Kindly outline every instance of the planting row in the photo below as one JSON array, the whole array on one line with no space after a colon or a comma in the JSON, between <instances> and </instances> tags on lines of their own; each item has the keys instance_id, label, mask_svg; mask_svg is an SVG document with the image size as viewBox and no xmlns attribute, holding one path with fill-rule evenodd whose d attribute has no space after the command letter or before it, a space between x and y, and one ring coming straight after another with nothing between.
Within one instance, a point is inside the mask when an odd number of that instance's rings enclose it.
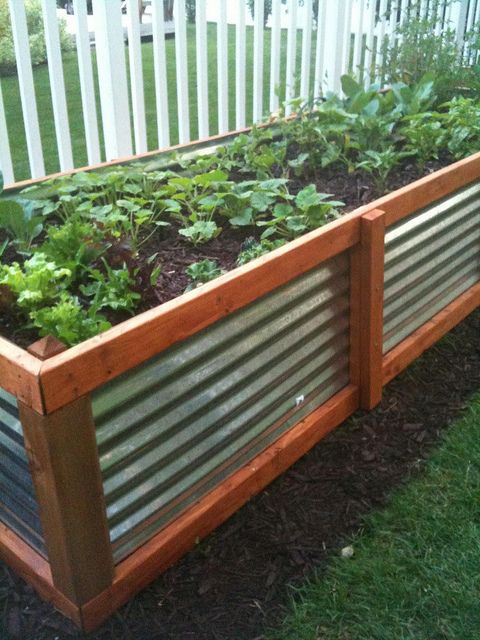
<instances>
[{"instance_id":1,"label":"planting row","mask_svg":"<svg viewBox=\"0 0 480 640\"><path fill-rule=\"evenodd\" d=\"M343 78L344 99L334 96L307 106L296 105L297 116L236 137L231 144L188 161L179 157L142 166L130 166L97 173L92 172L51 180L23 191L13 200L0 200L0 302L3 333L23 344L48 333L73 346L136 312L149 308L214 278L332 220L343 212L437 166L474 153L480 144L480 104L470 99L456 98L445 104L436 105L434 80L428 76L413 88L400 83L383 93L376 85L365 90L348 76Z\"/></svg>"}]
</instances>

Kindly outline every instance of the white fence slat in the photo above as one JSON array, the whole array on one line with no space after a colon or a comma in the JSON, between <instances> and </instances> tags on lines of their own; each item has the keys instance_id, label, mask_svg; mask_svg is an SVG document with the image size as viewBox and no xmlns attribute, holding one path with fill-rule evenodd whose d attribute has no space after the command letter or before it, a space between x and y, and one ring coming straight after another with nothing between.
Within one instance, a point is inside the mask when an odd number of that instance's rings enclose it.
<instances>
[{"instance_id":1,"label":"white fence slat","mask_svg":"<svg viewBox=\"0 0 480 640\"><path fill-rule=\"evenodd\" d=\"M208 98L208 66L206 8L205 0L196 0L196 61L197 83L198 121L199 140L209 137L209 121Z\"/></svg>"},{"instance_id":2,"label":"white fence slat","mask_svg":"<svg viewBox=\"0 0 480 640\"><path fill-rule=\"evenodd\" d=\"M280 22L281 0L272 0L271 35L270 68L270 92L269 107L271 113L277 112L279 108L279 101L280 67L280 51L281 35Z\"/></svg>"},{"instance_id":3,"label":"white fence slat","mask_svg":"<svg viewBox=\"0 0 480 640\"><path fill-rule=\"evenodd\" d=\"M342 4L344 4L343 10L344 14L344 20L342 34L343 41L342 56L342 74L349 74L351 42L351 28L352 6L352 0L344 0Z\"/></svg>"},{"instance_id":4,"label":"white fence slat","mask_svg":"<svg viewBox=\"0 0 480 640\"><path fill-rule=\"evenodd\" d=\"M264 27L263 23L264 11L264 0L255 0L254 19L254 49L253 72L253 122L257 123L262 120L263 112L263 88L264 76L263 72L264 68Z\"/></svg>"},{"instance_id":5,"label":"white fence slat","mask_svg":"<svg viewBox=\"0 0 480 640\"><path fill-rule=\"evenodd\" d=\"M106 155L107 161L132 154L132 144L129 102L123 30L121 19L121 6L119 0L93 0L93 10L95 21L95 39L101 103L102 117Z\"/></svg>"},{"instance_id":6,"label":"white fence slat","mask_svg":"<svg viewBox=\"0 0 480 640\"><path fill-rule=\"evenodd\" d=\"M373 57L375 42L375 32L376 10L376 2L373 0L369 0L369 3L367 13L367 33L365 50L364 73L364 77L365 81L373 82L374 80L375 74L372 68L374 58Z\"/></svg>"},{"instance_id":7,"label":"white fence slat","mask_svg":"<svg viewBox=\"0 0 480 640\"><path fill-rule=\"evenodd\" d=\"M286 116L290 115L292 111L290 101L295 98L296 90L295 84L296 68L297 13L297 0L289 0L288 5L289 15L288 24L287 47L286 80L286 99L285 112Z\"/></svg>"},{"instance_id":8,"label":"white fence slat","mask_svg":"<svg viewBox=\"0 0 480 640\"><path fill-rule=\"evenodd\" d=\"M364 24L365 4L365 0L360 0L357 2L358 8L358 21L355 32L353 63L353 72L358 78L360 80L362 76L362 68L361 70L363 48L364 34Z\"/></svg>"},{"instance_id":9,"label":"white fence slat","mask_svg":"<svg viewBox=\"0 0 480 640\"><path fill-rule=\"evenodd\" d=\"M326 4L326 21L327 27L325 33L325 82L327 91L333 91L338 94L341 88L341 84L340 80L342 72L344 45L345 21L345 3L334 0L325 0Z\"/></svg>"},{"instance_id":10,"label":"white fence slat","mask_svg":"<svg viewBox=\"0 0 480 640\"><path fill-rule=\"evenodd\" d=\"M76 36L77 55L79 68L79 72L82 106L88 162L91 165L99 163L101 160L98 129L98 122L96 109L95 94L89 36L87 20L87 11L86 0L73 0L74 16Z\"/></svg>"},{"instance_id":11,"label":"white fence slat","mask_svg":"<svg viewBox=\"0 0 480 640\"><path fill-rule=\"evenodd\" d=\"M41 0L49 75L55 130L61 171L67 171L73 168L72 148L68 115L60 42L56 5L49 0Z\"/></svg>"},{"instance_id":12,"label":"white fence slat","mask_svg":"<svg viewBox=\"0 0 480 640\"><path fill-rule=\"evenodd\" d=\"M141 42L139 8L138 0L127 0L126 4L127 10L127 22L128 44L129 63L133 118L134 129L135 149L136 153L143 153L147 151L147 140L145 112L144 86Z\"/></svg>"},{"instance_id":13,"label":"white fence slat","mask_svg":"<svg viewBox=\"0 0 480 640\"><path fill-rule=\"evenodd\" d=\"M170 131L168 101L168 93L166 63L165 40L164 9L163 0L152 0L152 22L153 44L154 69L156 100L156 110L159 148L164 148L170 146Z\"/></svg>"},{"instance_id":14,"label":"white fence slat","mask_svg":"<svg viewBox=\"0 0 480 640\"><path fill-rule=\"evenodd\" d=\"M16 0L9 0L10 13L16 60L22 109L26 136L31 176L35 178L45 176L45 171L39 125L37 106L35 94L27 25L25 8L24 3Z\"/></svg>"},{"instance_id":15,"label":"white fence slat","mask_svg":"<svg viewBox=\"0 0 480 640\"><path fill-rule=\"evenodd\" d=\"M326 23L326 0L319 0L318 6L317 23L317 33L316 46L315 67L314 92L314 98L316 98L323 94L324 67L324 54Z\"/></svg>"},{"instance_id":16,"label":"white fence slat","mask_svg":"<svg viewBox=\"0 0 480 640\"><path fill-rule=\"evenodd\" d=\"M243 129L246 125L245 103L246 101L246 43L245 16L246 3L241 0L237 0L237 13L236 40L235 68L236 96L235 103L236 125L236 129Z\"/></svg>"},{"instance_id":17,"label":"white fence slat","mask_svg":"<svg viewBox=\"0 0 480 640\"><path fill-rule=\"evenodd\" d=\"M14 182L14 175L7 127L1 83L0 86L0 170L3 174L4 183L8 185Z\"/></svg>"},{"instance_id":18,"label":"white fence slat","mask_svg":"<svg viewBox=\"0 0 480 640\"><path fill-rule=\"evenodd\" d=\"M382 47L384 43L385 39L386 31L386 23L387 25L386 16L387 8L389 0L380 0L380 21L378 25L378 32L377 47L375 61L375 65L377 68L382 65L383 61Z\"/></svg>"},{"instance_id":19,"label":"white fence slat","mask_svg":"<svg viewBox=\"0 0 480 640\"><path fill-rule=\"evenodd\" d=\"M228 132L229 128L228 121L228 57L227 34L227 13L226 0L218 0L217 44L217 65L218 87L218 132L223 133Z\"/></svg>"},{"instance_id":20,"label":"white fence slat","mask_svg":"<svg viewBox=\"0 0 480 640\"><path fill-rule=\"evenodd\" d=\"M179 142L183 144L190 141L189 91L188 86L187 59L186 28L185 0L175 0L174 7L175 43L176 67L177 92L178 112Z\"/></svg>"},{"instance_id":21,"label":"white fence slat","mask_svg":"<svg viewBox=\"0 0 480 640\"><path fill-rule=\"evenodd\" d=\"M310 91L311 50L312 32L313 20L313 11L312 0L305 0L304 5L304 14L305 18L303 26L301 72L301 81L300 94L303 99L308 100Z\"/></svg>"}]
</instances>

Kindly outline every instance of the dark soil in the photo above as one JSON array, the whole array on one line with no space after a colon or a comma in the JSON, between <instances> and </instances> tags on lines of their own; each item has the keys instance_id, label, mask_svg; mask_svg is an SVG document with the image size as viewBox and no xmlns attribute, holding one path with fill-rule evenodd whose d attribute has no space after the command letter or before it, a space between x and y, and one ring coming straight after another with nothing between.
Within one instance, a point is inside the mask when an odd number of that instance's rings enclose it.
<instances>
[{"instance_id":1,"label":"dark soil","mask_svg":"<svg viewBox=\"0 0 480 640\"><path fill-rule=\"evenodd\" d=\"M318 445L155 582L121 609L95 633L86 637L94 640L261 640L266 628L279 624L291 593L287 585L299 585L316 570L322 571L331 555L337 554L347 539L361 528L364 516L385 503L392 489L421 472L425 460L451 423L458 418L472 394L480 388L480 310L471 315L442 341L387 386L381 405L370 413L359 412ZM2 639L41 640L63 640L82 637L67 620L36 596L32 589L5 567L0 566L0 605L6 630Z\"/></svg>"},{"instance_id":2,"label":"dark soil","mask_svg":"<svg viewBox=\"0 0 480 640\"><path fill-rule=\"evenodd\" d=\"M178 235L178 227L174 224L158 233L142 246L139 256L124 255L119 249L117 244L106 258L115 269L122 265L125 260L129 266L141 268L137 277L137 289L142 295L142 301L138 308L138 313L145 311L182 294L190 281L184 270L191 264L206 259L215 260L221 269L228 271L236 267L236 261L246 237L254 236L259 237L261 230L257 228L232 229L228 221L224 221L222 233L219 237L205 244L196 247ZM329 168L300 179L295 179L289 187L293 195L308 184L315 184L319 192L332 194L334 198L345 203L342 213L346 213L375 199L378 195L369 176L361 173L350 174ZM36 331L23 329L24 320L14 313L14 305L2 304L2 292L0 286L0 334L24 348L39 338ZM418 169L414 164L404 163L390 178L388 190L392 191L419 178ZM452 162L448 156L428 164L425 173L430 173ZM150 287L149 274L156 265L161 265L161 275L155 287ZM21 256L17 256L10 245L2 259L3 262L21 261ZM108 313L108 319L114 326L129 317L124 314ZM149 259L153 254L158 254L154 262L149 265ZM240 175L239 179L244 180L254 176ZM0 231L0 245L3 239Z\"/></svg>"}]
</instances>

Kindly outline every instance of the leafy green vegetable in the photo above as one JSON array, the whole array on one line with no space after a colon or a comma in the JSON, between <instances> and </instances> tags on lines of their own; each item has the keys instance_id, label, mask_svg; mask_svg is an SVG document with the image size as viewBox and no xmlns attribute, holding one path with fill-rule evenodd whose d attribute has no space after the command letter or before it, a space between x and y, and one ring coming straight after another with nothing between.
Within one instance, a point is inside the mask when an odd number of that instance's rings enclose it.
<instances>
[{"instance_id":1,"label":"leafy green vegetable","mask_svg":"<svg viewBox=\"0 0 480 640\"><path fill-rule=\"evenodd\" d=\"M218 265L216 261L206 259L192 264L186 269L186 273L190 278L192 282L187 287L185 291L190 291L205 283L210 281L222 275L224 272Z\"/></svg>"}]
</instances>

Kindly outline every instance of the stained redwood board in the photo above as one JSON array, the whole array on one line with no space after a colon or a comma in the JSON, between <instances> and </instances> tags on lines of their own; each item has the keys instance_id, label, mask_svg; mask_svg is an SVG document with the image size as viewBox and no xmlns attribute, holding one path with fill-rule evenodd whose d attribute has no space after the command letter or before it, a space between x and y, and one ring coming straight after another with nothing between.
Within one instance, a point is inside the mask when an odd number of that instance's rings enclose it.
<instances>
[{"instance_id":1,"label":"stained redwood board","mask_svg":"<svg viewBox=\"0 0 480 640\"><path fill-rule=\"evenodd\" d=\"M464 319L480 305L480 282L464 293L438 313L429 321L423 325L390 351L383 357L382 374L384 386L395 377L426 350Z\"/></svg>"},{"instance_id":2,"label":"stained redwood board","mask_svg":"<svg viewBox=\"0 0 480 640\"><path fill-rule=\"evenodd\" d=\"M358 387L349 385L296 425L247 465L238 471L187 511L174 522L117 566L115 578L111 587L82 607L82 618L85 631L92 631L134 594L142 589L193 547L197 541L209 533L296 461L358 408L359 400Z\"/></svg>"},{"instance_id":3,"label":"stained redwood board","mask_svg":"<svg viewBox=\"0 0 480 640\"><path fill-rule=\"evenodd\" d=\"M29 406L40 412L43 410L43 401L39 381L39 377L41 366L41 362L36 358L4 338L0 337L0 386L4 389Z\"/></svg>"}]
</instances>

